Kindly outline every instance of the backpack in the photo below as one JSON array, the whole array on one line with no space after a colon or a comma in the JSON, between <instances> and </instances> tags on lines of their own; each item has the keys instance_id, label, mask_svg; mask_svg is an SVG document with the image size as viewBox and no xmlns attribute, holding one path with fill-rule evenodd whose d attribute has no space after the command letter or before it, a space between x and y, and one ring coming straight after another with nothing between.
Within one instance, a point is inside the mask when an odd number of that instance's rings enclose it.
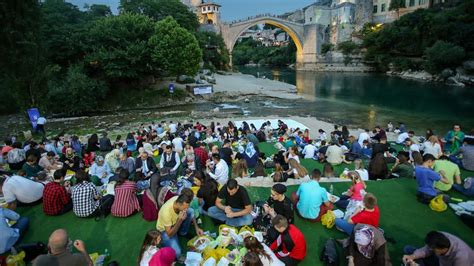
<instances>
[{"instance_id":1,"label":"backpack","mask_svg":"<svg viewBox=\"0 0 474 266\"><path fill-rule=\"evenodd\" d=\"M335 266L339 264L339 260L336 246L336 242L333 238L329 238L326 242L322 251L320 255L320 259L323 263L323 265L328 266Z\"/></svg>"}]
</instances>

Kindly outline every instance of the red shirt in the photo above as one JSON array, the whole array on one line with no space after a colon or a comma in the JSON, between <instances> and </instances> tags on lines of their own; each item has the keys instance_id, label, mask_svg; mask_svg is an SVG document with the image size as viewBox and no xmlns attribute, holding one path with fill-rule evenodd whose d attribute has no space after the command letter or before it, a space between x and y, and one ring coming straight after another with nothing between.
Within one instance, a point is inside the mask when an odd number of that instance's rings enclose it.
<instances>
[{"instance_id":1,"label":"red shirt","mask_svg":"<svg viewBox=\"0 0 474 266\"><path fill-rule=\"evenodd\" d=\"M50 215L57 215L64 207L66 205L71 201L70 195L67 193L65 188L60 184L55 182L51 182L46 184L44 188L43 195L43 210L45 214Z\"/></svg>"},{"instance_id":2,"label":"red shirt","mask_svg":"<svg viewBox=\"0 0 474 266\"><path fill-rule=\"evenodd\" d=\"M115 196L114 201L111 208L111 212L113 216L120 217L126 217L131 215L136 211L140 210L139 202L137 197L136 192L135 182L130 181L126 181L121 185L115 187Z\"/></svg>"},{"instance_id":3,"label":"red shirt","mask_svg":"<svg viewBox=\"0 0 474 266\"><path fill-rule=\"evenodd\" d=\"M270 246L271 251L282 250L276 253L277 257L281 258L285 256L285 253L290 253L286 256L300 261L304 259L306 255L306 242L302 233L297 227L290 223L287 233L292 240L290 240L293 246L292 250L288 251L285 241L288 241L285 236L283 236L286 232L280 234L278 238ZM279 249L279 245L281 248Z\"/></svg>"},{"instance_id":4,"label":"red shirt","mask_svg":"<svg viewBox=\"0 0 474 266\"><path fill-rule=\"evenodd\" d=\"M207 151L201 147L198 147L194 149L194 154L198 157L199 157L202 167L205 167L206 165L207 160L209 159Z\"/></svg>"},{"instance_id":5,"label":"red shirt","mask_svg":"<svg viewBox=\"0 0 474 266\"><path fill-rule=\"evenodd\" d=\"M379 221L380 217L379 208L376 206L373 211L370 211L364 210L352 217L351 219L354 224L360 224L358 223L371 225L375 227L379 227Z\"/></svg>"}]
</instances>

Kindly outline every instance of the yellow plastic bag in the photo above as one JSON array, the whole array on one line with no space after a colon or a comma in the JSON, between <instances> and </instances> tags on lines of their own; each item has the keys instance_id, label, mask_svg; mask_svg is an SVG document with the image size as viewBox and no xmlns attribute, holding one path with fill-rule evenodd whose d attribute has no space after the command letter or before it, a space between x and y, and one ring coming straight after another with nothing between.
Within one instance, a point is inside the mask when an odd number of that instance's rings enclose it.
<instances>
[{"instance_id":1,"label":"yellow plastic bag","mask_svg":"<svg viewBox=\"0 0 474 266\"><path fill-rule=\"evenodd\" d=\"M22 266L26 265L24 261L25 255L26 255L24 251L21 251L21 252L15 255L10 255L7 257L6 264L8 266Z\"/></svg>"},{"instance_id":2,"label":"yellow plastic bag","mask_svg":"<svg viewBox=\"0 0 474 266\"><path fill-rule=\"evenodd\" d=\"M330 210L328 210L326 214L324 214L321 218L322 225L327 227L329 229L333 227L335 223L335 214Z\"/></svg>"},{"instance_id":3,"label":"yellow plastic bag","mask_svg":"<svg viewBox=\"0 0 474 266\"><path fill-rule=\"evenodd\" d=\"M219 235L226 236L230 236L231 230L236 234L238 233L238 230L234 227L225 224L221 224L219 227Z\"/></svg>"},{"instance_id":4,"label":"yellow plastic bag","mask_svg":"<svg viewBox=\"0 0 474 266\"><path fill-rule=\"evenodd\" d=\"M200 252L204 251L207 246L213 241L213 239L207 236L195 236L195 237L188 241L187 244L188 249Z\"/></svg>"},{"instance_id":5,"label":"yellow plastic bag","mask_svg":"<svg viewBox=\"0 0 474 266\"><path fill-rule=\"evenodd\" d=\"M205 248L202 254L203 260L205 261L211 257L218 261L223 257L225 257L230 251L229 249L222 247L216 247L215 249L210 246L209 246Z\"/></svg>"},{"instance_id":6,"label":"yellow plastic bag","mask_svg":"<svg viewBox=\"0 0 474 266\"><path fill-rule=\"evenodd\" d=\"M153 157L158 157L159 155L159 150L155 150L153 153Z\"/></svg>"},{"instance_id":7,"label":"yellow plastic bag","mask_svg":"<svg viewBox=\"0 0 474 266\"><path fill-rule=\"evenodd\" d=\"M447 205L443 200L443 195L439 195L437 196L431 200L429 205L432 210L438 212L442 212L446 210L447 209Z\"/></svg>"}]
</instances>

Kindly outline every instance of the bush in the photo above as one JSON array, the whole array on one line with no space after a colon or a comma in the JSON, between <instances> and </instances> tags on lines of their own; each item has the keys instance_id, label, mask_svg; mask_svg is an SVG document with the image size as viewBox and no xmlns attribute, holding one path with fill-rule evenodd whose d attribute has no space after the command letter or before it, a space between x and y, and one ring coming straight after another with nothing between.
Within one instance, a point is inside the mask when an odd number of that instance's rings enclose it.
<instances>
[{"instance_id":1,"label":"bush","mask_svg":"<svg viewBox=\"0 0 474 266\"><path fill-rule=\"evenodd\" d=\"M104 82L99 81L92 79L85 74L82 66L74 65L68 68L66 76L63 81L53 81L48 84L49 89L47 106L49 111L57 113L61 113L71 115L75 115L83 113L87 111L91 111L99 109L107 93L108 88Z\"/></svg>"},{"instance_id":2,"label":"bush","mask_svg":"<svg viewBox=\"0 0 474 266\"><path fill-rule=\"evenodd\" d=\"M396 71L419 70L420 68L420 64L408 58L400 57L398 57L392 60L393 66Z\"/></svg>"},{"instance_id":3,"label":"bush","mask_svg":"<svg viewBox=\"0 0 474 266\"><path fill-rule=\"evenodd\" d=\"M433 74L438 73L444 69L450 67L454 67L460 65L464 59L466 54L464 48L451 43L438 40L432 47L425 49L425 55L427 60L424 65L426 70Z\"/></svg>"},{"instance_id":4,"label":"bush","mask_svg":"<svg viewBox=\"0 0 474 266\"><path fill-rule=\"evenodd\" d=\"M328 52L333 50L334 46L333 44L329 43L323 43L321 47L321 53L324 55Z\"/></svg>"},{"instance_id":5,"label":"bush","mask_svg":"<svg viewBox=\"0 0 474 266\"><path fill-rule=\"evenodd\" d=\"M349 55L355 53L357 53L359 50L359 46L355 43L351 41L346 41L338 44L337 49L341 51L344 55Z\"/></svg>"},{"instance_id":6,"label":"bush","mask_svg":"<svg viewBox=\"0 0 474 266\"><path fill-rule=\"evenodd\" d=\"M169 88L167 87L157 90L156 95L161 98L168 98L179 99L177 100L186 98L187 93L185 90L179 89L175 87L173 95L169 92Z\"/></svg>"}]
</instances>

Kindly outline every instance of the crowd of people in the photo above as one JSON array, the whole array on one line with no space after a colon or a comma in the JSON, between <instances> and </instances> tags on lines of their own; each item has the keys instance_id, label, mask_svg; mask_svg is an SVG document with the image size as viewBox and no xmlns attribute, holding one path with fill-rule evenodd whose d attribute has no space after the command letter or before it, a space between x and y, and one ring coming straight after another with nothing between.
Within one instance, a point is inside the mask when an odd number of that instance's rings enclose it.
<instances>
[{"instance_id":1,"label":"crowd of people","mask_svg":"<svg viewBox=\"0 0 474 266\"><path fill-rule=\"evenodd\" d=\"M110 214L117 217L127 217L141 211L145 220L156 221L156 229L147 232L138 260L140 265L168 265L184 256L177 237L190 235L191 224L198 236L204 235L195 213L208 216L217 224L226 224L234 227L253 226L265 234L261 242L250 236L243 241L248 252L243 258L242 265L296 265L306 258L306 238L295 224L295 214L302 219L315 223L321 222L324 216L336 208L345 211L334 222L336 228L349 236L343 243L349 265L390 265L386 239L379 223L380 215L376 197L367 185L367 181L394 178L416 179L418 187L416 200L427 205L440 195L447 203L450 198L444 193L453 189L471 198L474 194L473 178L462 181L460 169L474 171L474 132L465 135L457 123L442 139L427 129L426 136L416 137L415 132L406 130L403 124L396 128L390 123L385 130L378 125L373 131L365 130L357 136L351 133L346 126L328 133L320 129L316 138L311 138L309 129L291 128L280 119L275 126L269 120L259 127L243 122L238 126L230 120L227 124L213 123L207 126L197 122L165 122L140 125L137 131L128 133L124 140L119 134L113 142L105 132L89 136L87 140L63 134L37 142L30 140L21 143L14 137L7 138L2 148L0 188L6 204L0 210L0 253L8 252L28 229L28 217L21 217L15 211L18 206L33 206L41 203L45 215L60 215L72 211L78 217L99 219ZM403 260L408 266L426 260L435 260L441 265L473 265L474 251L459 238L446 232L432 231L425 237L426 246L420 249L406 248ZM52 233L48 242L49 253L34 260L34 265L85 265L91 263L83 242L78 239L71 244L81 253L73 254L65 229L59 229ZM237 179L268 175L275 181L268 200L253 202L246 188ZM348 178L351 182L347 191L337 197L320 185L321 179L329 177ZM274 142L278 152L270 157L258 149L261 142ZM287 197L287 179L303 179L296 192ZM322 170L305 168L302 164L303 159L315 160L323 164ZM337 176L333 167L341 164L354 165L354 170L346 169ZM465 212L459 215L467 225L473 228L473 215ZM387 141L387 132L396 136L396 145ZM6 220L17 221L12 227Z\"/></svg>"}]
</instances>

